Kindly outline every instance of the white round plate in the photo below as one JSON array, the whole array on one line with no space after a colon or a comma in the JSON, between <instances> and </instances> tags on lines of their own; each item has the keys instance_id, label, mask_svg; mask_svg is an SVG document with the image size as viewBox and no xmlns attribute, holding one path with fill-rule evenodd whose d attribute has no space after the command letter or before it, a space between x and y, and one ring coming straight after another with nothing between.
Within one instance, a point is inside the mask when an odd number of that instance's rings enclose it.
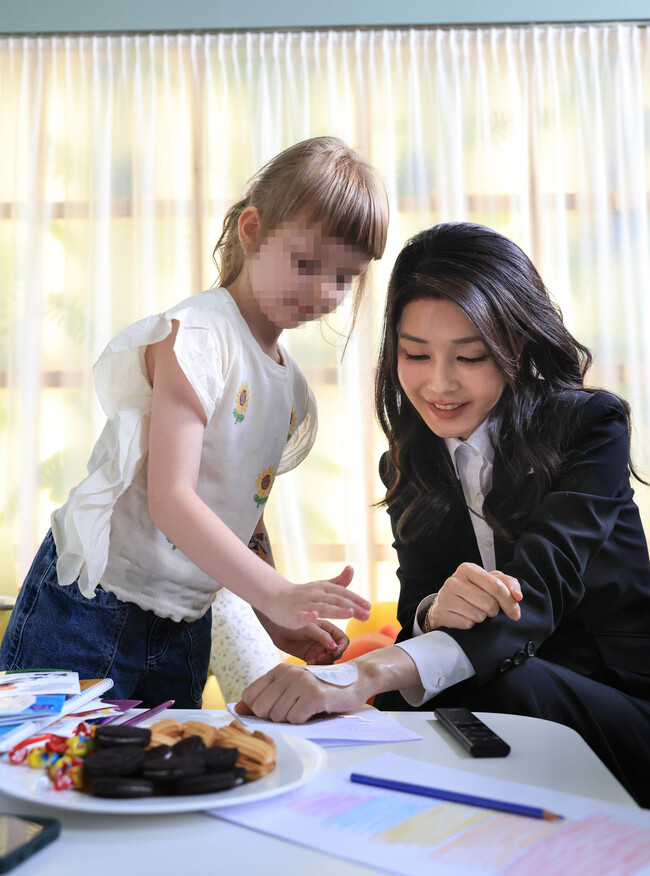
<instances>
[{"instance_id":1,"label":"white round plate","mask_svg":"<svg viewBox=\"0 0 650 876\"><path fill-rule=\"evenodd\" d=\"M3 757L0 763L0 790L10 796L56 809L90 813L126 815L168 813L208 810L258 801L284 793L305 783L322 768L326 760L326 752L319 746L308 740L286 734L272 734L277 746L276 768L264 778L238 786L229 790L210 794L129 799L115 799L94 797L74 790L55 791L44 771L10 763Z\"/></svg>"}]
</instances>

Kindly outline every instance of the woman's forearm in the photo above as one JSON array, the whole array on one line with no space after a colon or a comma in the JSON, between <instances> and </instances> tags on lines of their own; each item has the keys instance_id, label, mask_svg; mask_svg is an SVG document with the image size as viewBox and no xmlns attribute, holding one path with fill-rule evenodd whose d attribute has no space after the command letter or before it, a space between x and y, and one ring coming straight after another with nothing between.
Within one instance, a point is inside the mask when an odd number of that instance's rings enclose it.
<instances>
[{"instance_id":1,"label":"woman's forearm","mask_svg":"<svg viewBox=\"0 0 650 876\"><path fill-rule=\"evenodd\" d=\"M360 676L356 684L364 701L376 694L394 690L411 688L421 684L420 676L413 660L409 654L398 646L389 646L364 654L354 660Z\"/></svg>"},{"instance_id":2,"label":"woman's forearm","mask_svg":"<svg viewBox=\"0 0 650 876\"><path fill-rule=\"evenodd\" d=\"M249 713L278 722L302 723L319 713L343 713L360 709L369 698L375 694L395 689L407 689L421 684L418 671L411 657L402 649L396 646L389 646L363 655L351 662L358 668L358 678L350 684L341 686L323 681L305 667L284 663L274 668L247 687L237 708L240 715Z\"/></svg>"}]
</instances>

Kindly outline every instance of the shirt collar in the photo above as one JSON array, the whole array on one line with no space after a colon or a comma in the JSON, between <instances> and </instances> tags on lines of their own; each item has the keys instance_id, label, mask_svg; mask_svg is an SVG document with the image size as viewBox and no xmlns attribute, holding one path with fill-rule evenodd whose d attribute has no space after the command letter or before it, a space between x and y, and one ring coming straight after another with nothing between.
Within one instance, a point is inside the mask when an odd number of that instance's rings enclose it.
<instances>
[{"instance_id":1,"label":"shirt collar","mask_svg":"<svg viewBox=\"0 0 650 876\"><path fill-rule=\"evenodd\" d=\"M495 453L494 448L490 439L488 427L488 418L479 425L466 441L455 438L445 438L444 440L451 458L457 478L459 475L456 458L456 452L459 447L464 446L469 446L491 464L493 464Z\"/></svg>"}]
</instances>

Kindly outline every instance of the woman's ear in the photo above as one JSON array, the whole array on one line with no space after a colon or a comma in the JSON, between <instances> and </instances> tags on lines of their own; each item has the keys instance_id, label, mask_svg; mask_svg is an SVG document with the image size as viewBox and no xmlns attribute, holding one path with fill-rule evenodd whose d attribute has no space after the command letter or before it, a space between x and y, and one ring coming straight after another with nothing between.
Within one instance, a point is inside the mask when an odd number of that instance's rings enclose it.
<instances>
[{"instance_id":1,"label":"woman's ear","mask_svg":"<svg viewBox=\"0 0 650 876\"><path fill-rule=\"evenodd\" d=\"M240 242L245 254L257 252L259 248L261 240L261 215L259 211L256 207L249 205L241 213L238 220L238 233Z\"/></svg>"}]
</instances>

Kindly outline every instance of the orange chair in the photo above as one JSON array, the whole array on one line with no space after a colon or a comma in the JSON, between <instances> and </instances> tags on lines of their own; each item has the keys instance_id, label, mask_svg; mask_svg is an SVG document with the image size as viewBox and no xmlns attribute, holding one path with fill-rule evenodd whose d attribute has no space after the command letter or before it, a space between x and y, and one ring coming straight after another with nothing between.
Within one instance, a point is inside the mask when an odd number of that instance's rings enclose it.
<instances>
[{"instance_id":1,"label":"orange chair","mask_svg":"<svg viewBox=\"0 0 650 876\"><path fill-rule=\"evenodd\" d=\"M397 618L397 601L380 601L372 604L368 618L365 622L353 618L348 621L345 629L346 633L351 640L360 635L371 633L379 633L392 637L393 643L399 631L399 624Z\"/></svg>"}]
</instances>

